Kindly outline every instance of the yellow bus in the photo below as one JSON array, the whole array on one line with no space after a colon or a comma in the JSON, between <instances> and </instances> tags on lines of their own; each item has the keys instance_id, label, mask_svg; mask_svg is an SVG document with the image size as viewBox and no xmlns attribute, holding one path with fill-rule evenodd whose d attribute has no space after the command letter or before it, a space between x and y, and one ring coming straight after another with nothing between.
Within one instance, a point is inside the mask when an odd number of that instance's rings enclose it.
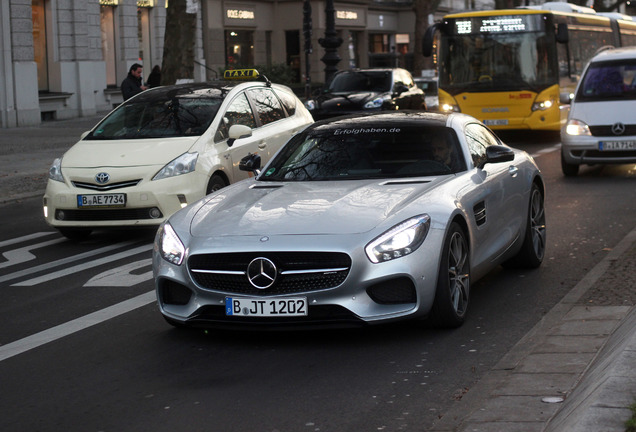
<instances>
[{"instance_id":1,"label":"yellow bus","mask_svg":"<svg viewBox=\"0 0 636 432\"><path fill-rule=\"evenodd\" d=\"M436 55L439 83L439 110L462 112L478 118L493 129L559 130L567 116L569 101L585 64L598 50L608 46L621 46L636 45L636 21L625 15L595 13L593 9L555 2L533 8L481 11L451 14L429 27L424 39L424 56Z\"/></svg>"}]
</instances>

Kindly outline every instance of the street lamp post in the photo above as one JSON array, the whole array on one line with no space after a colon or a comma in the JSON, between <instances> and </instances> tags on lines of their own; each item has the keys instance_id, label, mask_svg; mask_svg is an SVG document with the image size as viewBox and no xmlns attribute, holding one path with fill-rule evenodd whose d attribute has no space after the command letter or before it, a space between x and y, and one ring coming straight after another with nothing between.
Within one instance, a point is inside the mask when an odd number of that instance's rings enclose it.
<instances>
[{"instance_id":1,"label":"street lamp post","mask_svg":"<svg viewBox=\"0 0 636 432\"><path fill-rule=\"evenodd\" d=\"M327 0L325 9L326 17L326 24L325 37L318 40L320 44L325 50L325 55L320 59L326 66L324 70L325 72L325 83L328 83L337 70L336 66L341 59L338 54L337 50L342 43L342 38L337 37L337 33L335 30L335 10L333 0Z\"/></svg>"}]
</instances>

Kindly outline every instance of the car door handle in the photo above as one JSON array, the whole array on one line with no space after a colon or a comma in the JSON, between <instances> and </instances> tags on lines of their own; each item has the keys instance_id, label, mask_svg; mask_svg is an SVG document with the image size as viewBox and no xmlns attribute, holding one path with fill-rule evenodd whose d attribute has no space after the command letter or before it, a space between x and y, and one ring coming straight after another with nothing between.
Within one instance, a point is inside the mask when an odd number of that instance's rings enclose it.
<instances>
[{"instance_id":1,"label":"car door handle","mask_svg":"<svg viewBox=\"0 0 636 432\"><path fill-rule=\"evenodd\" d=\"M264 150L267 146L265 142L262 142L258 144L258 148L261 150Z\"/></svg>"},{"instance_id":2,"label":"car door handle","mask_svg":"<svg viewBox=\"0 0 636 432\"><path fill-rule=\"evenodd\" d=\"M512 177L516 177L518 173L519 170L518 169L516 166L510 166L509 169L509 173Z\"/></svg>"}]
</instances>

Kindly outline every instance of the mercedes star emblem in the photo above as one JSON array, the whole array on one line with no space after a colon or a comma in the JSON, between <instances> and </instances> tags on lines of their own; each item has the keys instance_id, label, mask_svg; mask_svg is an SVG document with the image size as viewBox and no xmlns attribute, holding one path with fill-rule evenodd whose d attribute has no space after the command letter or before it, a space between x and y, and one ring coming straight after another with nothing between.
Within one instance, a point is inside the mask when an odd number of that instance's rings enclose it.
<instances>
[{"instance_id":1,"label":"mercedes star emblem","mask_svg":"<svg viewBox=\"0 0 636 432\"><path fill-rule=\"evenodd\" d=\"M252 260L249 264L247 270L247 276L251 285L258 289L267 289L273 285L277 276L277 269L274 263L266 258L260 257Z\"/></svg>"},{"instance_id":2,"label":"mercedes star emblem","mask_svg":"<svg viewBox=\"0 0 636 432\"><path fill-rule=\"evenodd\" d=\"M625 125L622 123L619 122L612 125L612 129L611 129L615 136L616 135L622 135L625 131Z\"/></svg>"}]
</instances>

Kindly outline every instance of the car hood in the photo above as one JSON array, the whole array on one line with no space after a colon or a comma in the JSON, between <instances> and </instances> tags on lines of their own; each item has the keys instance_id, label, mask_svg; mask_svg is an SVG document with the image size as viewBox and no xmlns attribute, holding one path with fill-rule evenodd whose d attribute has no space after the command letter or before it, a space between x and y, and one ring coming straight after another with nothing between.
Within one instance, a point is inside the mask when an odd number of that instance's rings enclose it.
<instances>
[{"instance_id":1,"label":"car hood","mask_svg":"<svg viewBox=\"0 0 636 432\"><path fill-rule=\"evenodd\" d=\"M618 122L626 124L632 124L634 117L633 111L634 105L634 101L619 101L613 100L611 101L597 101L575 102L572 106L569 115L570 118L584 121L589 125L612 125Z\"/></svg>"},{"instance_id":2,"label":"car hood","mask_svg":"<svg viewBox=\"0 0 636 432\"><path fill-rule=\"evenodd\" d=\"M181 137L179 138L164 138L136 140L81 140L73 146L64 154L62 163L65 168L73 167L77 168L143 166L158 165L164 165L190 149L199 137Z\"/></svg>"},{"instance_id":3,"label":"car hood","mask_svg":"<svg viewBox=\"0 0 636 432\"><path fill-rule=\"evenodd\" d=\"M420 179L406 183L383 181L384 180L279 183L244 181L222 190L201 201L198 209L192 218L191 235L198 237L233 235L287 235L350 234L367 232L389 219L448 177ZM405 218L415 215L409 213Z\"/></svg>"}]
</instances>

